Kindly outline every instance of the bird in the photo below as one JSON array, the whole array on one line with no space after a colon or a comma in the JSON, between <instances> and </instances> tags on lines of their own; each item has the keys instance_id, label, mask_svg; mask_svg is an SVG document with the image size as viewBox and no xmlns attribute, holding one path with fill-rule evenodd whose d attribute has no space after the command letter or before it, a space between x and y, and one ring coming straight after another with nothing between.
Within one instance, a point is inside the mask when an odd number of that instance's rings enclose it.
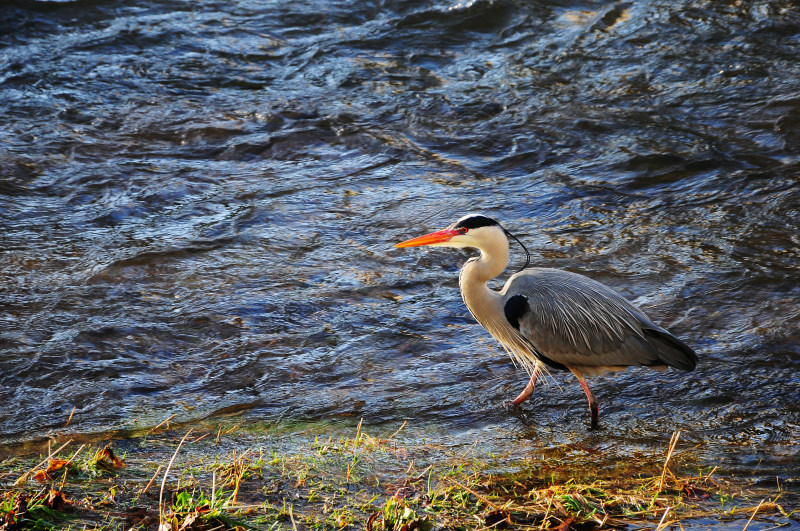
<instances>
[{"instance_id":1,"label":"bird","mask_svg":"<svg viewBox=\"0 0 800 531\"><path fill-rule=\"evenodd\" d=\"M588 399L591 416L591 429L599 428L599 405L584 377L623 370L631 366L644 366L663 371L670 367L688 371L694 370L698 361L697 353L680 339L656 324L639 309L610 287L581 274L559 269L530 266L530 254L520 240L495 220L482 214L467 214L444 229L395 244L397 248L425 246L478 249L481 255L469 258L460 271L459 282L461 295L470 313L502 346L515 362L527 370L530 378L525 388L510 404L519 405L530 397L539 376L550 369L569 371L576 377ZM500 291L492 290L486 283L504 272L509 262L510 238L516 240L526 252L526 265L511 276Z\"/></svg>"}]
</instances>

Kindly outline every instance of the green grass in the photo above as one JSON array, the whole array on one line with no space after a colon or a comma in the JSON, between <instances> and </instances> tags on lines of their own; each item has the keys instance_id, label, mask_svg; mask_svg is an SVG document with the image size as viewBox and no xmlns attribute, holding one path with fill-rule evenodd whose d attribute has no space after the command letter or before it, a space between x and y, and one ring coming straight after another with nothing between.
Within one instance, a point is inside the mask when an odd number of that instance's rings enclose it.
<instances>
[{"instance_id":1,"label":"green grass","mask_svg":"<svg viewBox=\"0 0 800 531\"><path fill-rule=\"evenodd\" d=\"M500 456L474 448L461 453L438 444L402 439L398 433L374 438L358 425L353 435L326 436L324 426L318 434L276 435L215 428L185 433L170 431L114 441L113 446L68 444L56 455L14 455L0 462L0 530L9 531L28 529L147 529L200 530L223 529L286 529L400 531L439 529L594 529L623 527L627 525L656 527L709 518L716 520L766 518L779 523L800 523L795 505L779 492L752 489L694 463L690 450L673 453L679 441L655 455L622 456L611 453L586 455L584 449L564 447L546 449L522 459ZM117 456L112 448L127 449Z\"/></svg>"}]
</instances>

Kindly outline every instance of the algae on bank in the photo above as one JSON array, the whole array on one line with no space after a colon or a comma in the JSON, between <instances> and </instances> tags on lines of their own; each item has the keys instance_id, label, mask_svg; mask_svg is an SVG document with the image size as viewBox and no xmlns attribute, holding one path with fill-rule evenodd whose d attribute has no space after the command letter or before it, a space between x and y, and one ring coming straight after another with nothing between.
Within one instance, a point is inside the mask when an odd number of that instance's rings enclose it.
<instances>
[{"instance_id":1,"label":"algae on bank","mask_svg":"<svg viewBox=\"0 0 800 531\"><path fill-rule=\"evenodd\" d=\"M493 453L476 443L465 450L403 436L402 428L383 437L372 437L360 422L350 436L319 425L274 437L274 432L220 427L179 432L174 429L103 443L64 444L41 456L11 456L0 462L0 531L48 528L198 530L225 529L366 529L370 531L445 529L599 529L635 527L662 529L671 525L691 526L692 522L736 523L752 519L769 521L777 525L800 524L796 495L790 499L779 489L754 488L718 475L693 461L691 448L680 449L677 436L661 454L628 456L567 445L544 449L523 458Z\"/></svg>"}]
</instances>

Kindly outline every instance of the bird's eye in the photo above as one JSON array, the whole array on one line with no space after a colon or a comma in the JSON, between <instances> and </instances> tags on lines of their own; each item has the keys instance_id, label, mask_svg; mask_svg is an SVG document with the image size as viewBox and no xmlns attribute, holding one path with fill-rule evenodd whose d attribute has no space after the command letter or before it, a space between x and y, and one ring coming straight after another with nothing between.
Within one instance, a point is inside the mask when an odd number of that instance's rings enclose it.
<instances>
[{"instance_id":1,"label":"bird's eye","mask_svg":"<svg viewBox=\"0 0 800 531\"><path fill-rule=\"evenodd\" d=\"M469 230L465 227L462 227L460 230L462 234L466 234L468 231Z\"/></svg>"}]
</instances>

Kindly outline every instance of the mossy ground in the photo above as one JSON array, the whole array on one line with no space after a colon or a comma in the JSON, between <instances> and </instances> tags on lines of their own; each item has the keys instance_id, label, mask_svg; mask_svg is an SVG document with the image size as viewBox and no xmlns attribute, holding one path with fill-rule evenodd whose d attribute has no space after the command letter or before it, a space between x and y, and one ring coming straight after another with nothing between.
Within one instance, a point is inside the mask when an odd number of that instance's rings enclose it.
<instances>
[{"instance_id":1,"label":"mossy ground","mask_svg":"<svg viewBox=\"0 0 800 531\"><path fill-rule=\"evenodd\" d=\"M796 494L753 488L720 476L719 472L693 463L691 449L681 449L678 443L654 455L621 456L566 446L542 450L523 459L494 455L477 444L465 450L405 437L402 431L374 436L361 424L349 435L330 435L310 429L276 443L276 437L233 428L173 430L100 442L55 444L40 455L10 455L0 462L0 530L43 529L127 529L196 530L247 529L366 529L370 531L444 529L597 529L616 528L683 529L699 523L741 529L743 525L800 526Z\"/></svg>"}]
</instances>

